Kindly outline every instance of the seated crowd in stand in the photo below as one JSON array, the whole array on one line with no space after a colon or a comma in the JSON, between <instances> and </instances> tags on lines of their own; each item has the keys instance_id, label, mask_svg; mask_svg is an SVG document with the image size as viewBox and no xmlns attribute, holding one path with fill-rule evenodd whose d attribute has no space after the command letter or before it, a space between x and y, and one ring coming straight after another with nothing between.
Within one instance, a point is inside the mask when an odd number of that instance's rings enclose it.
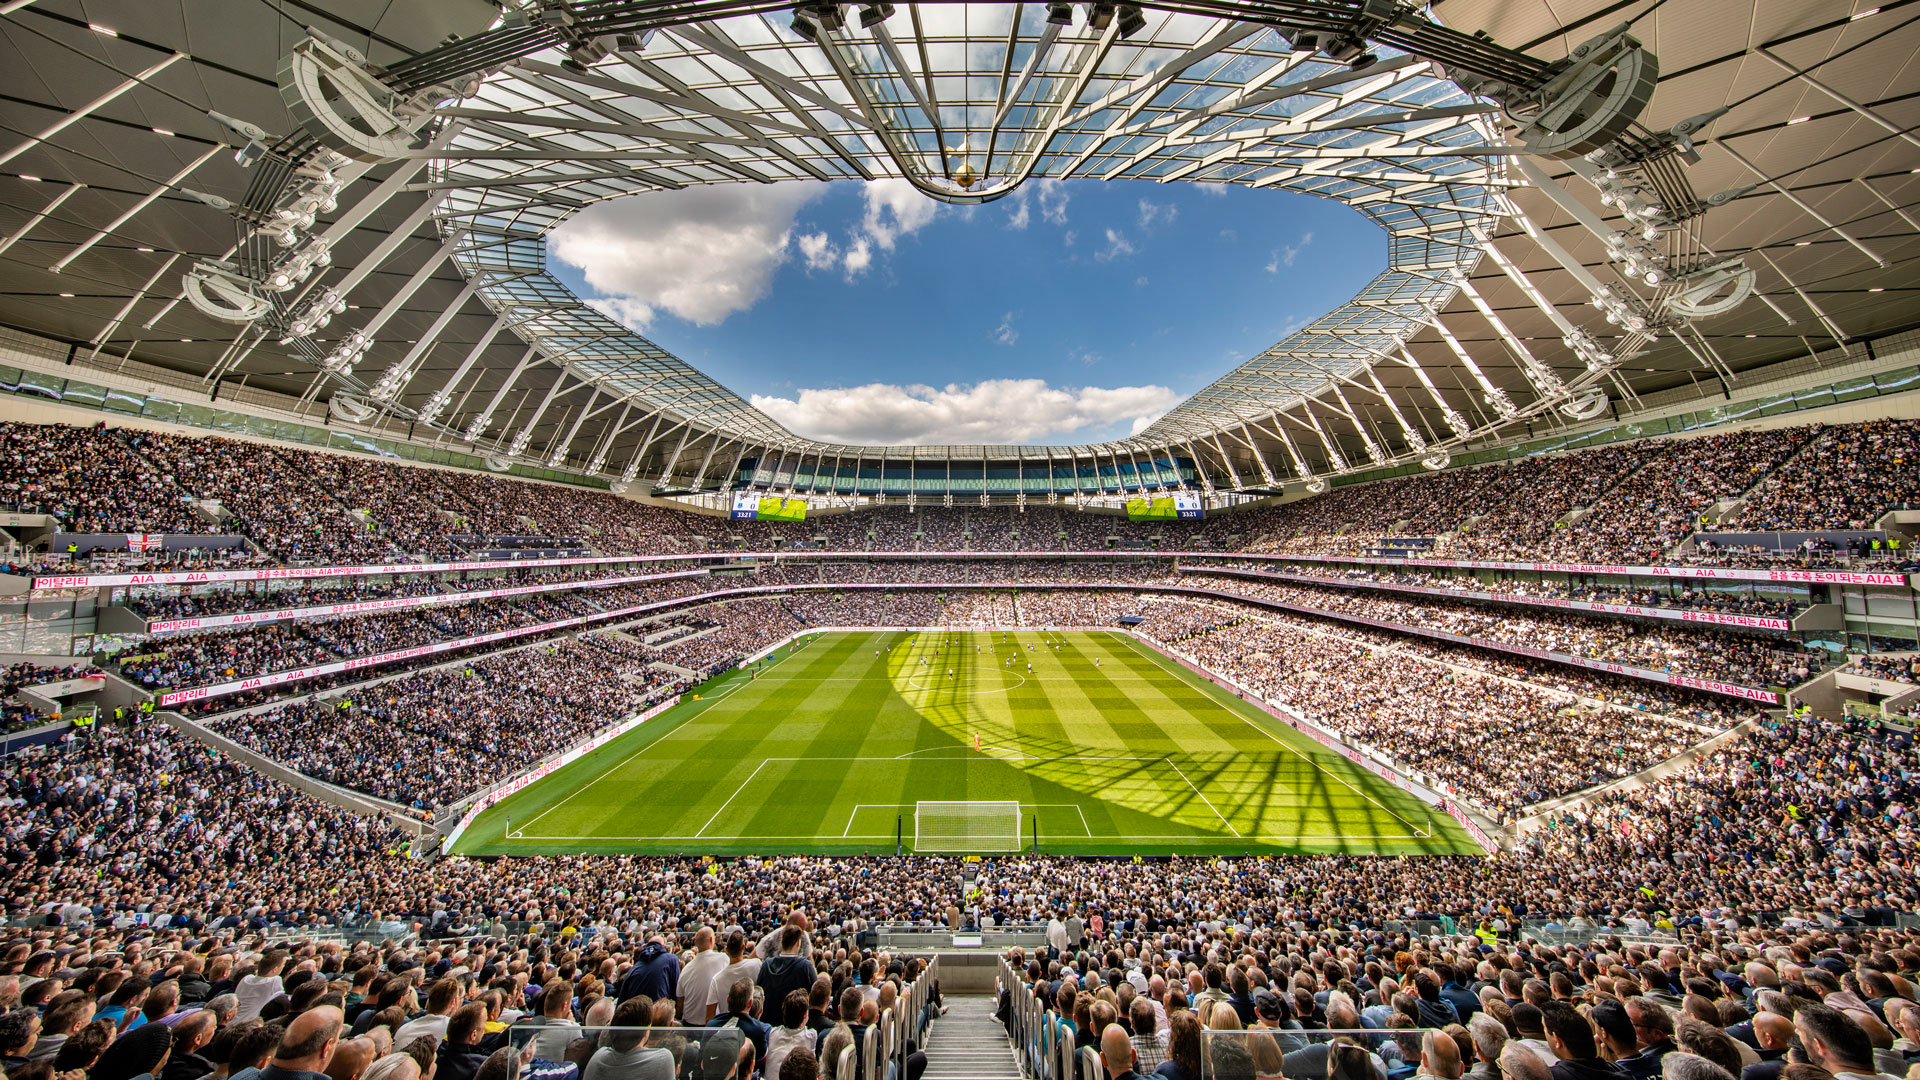
<instances>
[{"instance_id":1,"label":"seated crowd in stand","mask_svg":"<svg viewBox=\"0 0 1920 1080\"><path fill-rule=\"evenodd\" d=\"M1855 425L1756 430L1637 442L1343 487L1304 501L1219 512L1201 521L1129 523L1124 516L1045 505L973 509L884 505L854 513L822 513L803 523L740 522L667 510L602 492L209 436L8 424L0 438L20 467L0 493L0 503L53 514L71 532L239 533L280 562L335 563L455 557L454 535L576 537L606 553L665 553L816 545L843 550L1103 550L1109 547L1363 554L1391 535L1437 538L1427 554L1502 560L1573 560L1631 565L1675 562L1831 565L1839 553L1811 550L1755 551L1742 544L1678 551L1694 531L1872 530L1880 514L1915 500L1914 455L1920 451L1920 421L1888 420ZM216 501L228 519L194 509L192 499Z\"/></svg>"},{"instance_id":2,"label":"seated crowd in stand","mask_svg":"<svg viewBox=\"0 0 1920 1080\"><path fill-rule=\"evenodd\" d=\"M521 649L385 681L327 700L315 698L213 722L211 729L314 778L423 811L436 811L555 753L587 735L678 691L685 684L677 675L649 668L649 652L629 639L606 634L587 634L575 639Z\"/></svg>"},{"instance_id":3,"label":"seated crowd in stand","mask_svg":"<svg viewBox=\"0 0 1920 1080\"><path fill-rule=\"evenodd\" d=\"M323 1069L343 1051L362 1069L394 1049L440 1069L512 1076L488 1062L490 1033L514 1055L530 1035L536 1075L578 1077L609 1051L572 1029L645 1017L668 1056L662 1075L749 1075L796 1039L775 1034L766 998L781 1000L780 1029L827 1033L796 1042L811 1052L845 1044L867 1005L895 1001L915 976L910 962L862 953L852 939L868 922L1045 924L1046 951L1008 957L1023 979L1002 991L1037 994L1105 1055L1112 1076L1141 1059L1167 1077L1317 1075L1306 1053L1318 1029L1387 1031L1351 1040L1359 1073L1507 1080L1722 1080L1792 1053L1791 1080L1903 1073L1920 1031L1912 989L1920 942L1891 923L1917 900L1910 808L1920 773L1913 743L1838 721L1770 720L1679 773L1565 814L1509 856L1405 859L1333 856L1147 861L990 857L970 892L952 860L564 858L411 861L394 832L261 778L160 724L21 755L4 762L0 833L6 843L7 915L58 915L61 926L14 926L0 972L0 1048L10 1080L39 1080L77 1068L93 1080L159 1076L173 1051L189 1070ZM338 922L389 928L389 944L264 946L253 929ZM713 1027L743 1029L718 1074L676 1057ZM1518 944L1510 936L1523 919L1573 937L1573 944ZM1686 943L1627 945L1618 935L1688 932ZM831 1076L804 1058L780 1077Z\"/></svg>"},{"instance_id":4,"label":"seated crowd in stand","mask_svg":"<svg viewBox=\"0 0 1920 1080\"><path fill-rule=\"evenodd\" d=\"M1478 651L1459 648L1439 659L1407 654L1390 635L1247 609L1167 601L1152 605L1139 630L1267 699L1292 708L1350 743L1379 750L1428 784L1499 820L1535 803L1630 775L1677 754L1712 734L1653 709L1610 701L1618 677L1578 672L1572 691L1481 670ZM1739 713L1699 695L1686 695L1711 714L1717 728L1737 722Z\"/></svg>"},{"instance_id":5,"label":"seated crowd in stand","mask_svg":"<svg viewBox=\"0 0 1920 1080\"><path fill-rule=\"evenodd\" d=\"M98 673L99 669L90 664L52 665L22 662L0 667L0 733L18 731L50 722L56 715L19 697L18 692L24 688L71 680Z\"/></svg>"}]
</instances>

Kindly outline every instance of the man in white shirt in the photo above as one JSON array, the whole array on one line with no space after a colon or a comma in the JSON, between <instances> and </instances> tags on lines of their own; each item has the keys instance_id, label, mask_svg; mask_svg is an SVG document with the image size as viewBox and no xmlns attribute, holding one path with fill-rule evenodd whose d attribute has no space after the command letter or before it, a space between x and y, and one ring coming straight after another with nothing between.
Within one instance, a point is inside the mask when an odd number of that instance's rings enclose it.
<instances>
[{"instance_id":1,"label":"man in white shirt","mask_svg":"<svg viewBox=\"0 0 1920 1080\"><path fill-rule=\"evenodd\" d=\"M714 948L715 937L712 928L703 926L695 932L694 955L683 964L677 990L680 1020L684 1023L693 1024L704 1023L710 1014L708 1007L712 1002L711 991L714 978L728 963L728 959Z\"/></svg>"},{"instance_id":2,"label":"man in white shirt","mask_svg":"<svg viewBox=\"0 0 1920 1080\"><path fill-rule=\"evenodd\" d=\"M281 972L288 955L285 950L273 949L265 953L256 964L253 974L243 976L234 987L239 1006L234 1018L236 1022L258 1018L263 1007L270 1001L284 992Z\"/></svg>"},{"instance_id":3,"label":"man in white shirt","mask_svg":"<svg viewBox=\"0 0 1920 1080\"><path fill-rule=\"evenodd\" d=\"M1046 939L1050 947L1055 950L1057 955L1066 953L1069 945L1066 928L1062 921L1056 913L1050 917L1045 930Z\"/></svg>"},{"instance_id":4,"label":"man in white shirt","mask_svg":"<svg viewBox=\"0 0 1920 1080\"><path fill-rule=\"evenodd\" d=\"M747 947L744 933L736 928L728 935L726 943L727 963L716 973L709 986L706 1016L698 1022L703 1025L720 1011L718 1006L726 1002L733 986L742 979L751 984L756 982L762 963L759 958L747 955Z\"/></svg>"},{"instance_id":5,"label":"man in white shirt","mask_svg":"<svg viewBox=\"0 0 1920 1080\"><path fill-rule=\"evenodd\" d=\"M782 1004L782 1025L773 1028L768 1038L766 1056L762 1076L777 1077L786 1058L795 1048L816 1049L816 1032L807 1025L808 1011L808 992L796 990L787 994Z\"/></svg>"},{"instance_id":6,"label":"man in white shirt","mask_svg":"<svg viewBox=\"0 0 1920 1080\"><path fill-rule=\"evenodd\" d=\"M428 989L426 1013L403 1024L394 1035L394 1047L402 1047L421 1035L430 1034L441 1040L445 1039L450 1015L460 1003L461 987L459 981L450 977L436 980Z\"/></svg>"}]
</instances>

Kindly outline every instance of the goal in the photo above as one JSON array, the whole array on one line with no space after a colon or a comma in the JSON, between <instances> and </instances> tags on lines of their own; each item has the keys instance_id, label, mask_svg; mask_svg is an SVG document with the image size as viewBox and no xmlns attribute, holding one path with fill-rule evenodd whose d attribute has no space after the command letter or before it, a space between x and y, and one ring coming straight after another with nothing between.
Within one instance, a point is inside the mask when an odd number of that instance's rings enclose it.
<instances>
[{"instance_id":1,"label":"goal","mask_svg":"<svg viewBox=\"0 0 1920 1080\"><path fill-rule=\"evenodd\" d=\"M944 852L1002 852L1019 850L1021 842L1021 803L1009 801L922 801L916 803L914 844L915 851Z\"/></svg>"}]
</instances>

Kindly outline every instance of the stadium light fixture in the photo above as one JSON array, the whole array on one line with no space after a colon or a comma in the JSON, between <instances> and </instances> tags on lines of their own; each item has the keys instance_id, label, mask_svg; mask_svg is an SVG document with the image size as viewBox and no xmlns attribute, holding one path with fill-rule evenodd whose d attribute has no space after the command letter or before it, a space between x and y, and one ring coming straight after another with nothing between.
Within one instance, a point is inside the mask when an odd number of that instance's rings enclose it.
<instances>
[{"instance_id":1,"label":"stadium light fixture","mask_svg":"<svg viewBox=\"0 0 1920 1080\"><path fill-rule=\"evenodd\" d=\"M808 41L818 41L818 27L803 13L796 10L793 15L790 27L795 34Z\"/></svg>"},{"instance_id":2,"label":"stadium light fixture","mask_svg":"<svg viewBox=\"0 0 1920 1080\"><path fill-rule=\"evenodd\" d=\"M893 16L896 9L893 3L872 3L862 7L859 17L860 26L864 29L870 29L882 23Z\"/></svg>"},{"instance_id":3,"label":"stadium light fixture","mask_svg":"<svg viewBox=\"0 0 1920 1080\"><path fill-rule=\"evenodd\" d=\"M1071 26L1073 22L1073 5L1068 2L1052 2L1047 5L1047 23L1059 26Z\"/></svg>"},{"instance_id":4,"label":"stadium light fixture","mask_svg":"<svg viewBox=\"0 0 1920 1080\"><path fill-rule=\"evenodd\" d=\"M1120 4L1117 10L1120 37L1127 39L1146 27L1146 21L1138 5L1134 4Z\"/></svg>"}]
</instances>

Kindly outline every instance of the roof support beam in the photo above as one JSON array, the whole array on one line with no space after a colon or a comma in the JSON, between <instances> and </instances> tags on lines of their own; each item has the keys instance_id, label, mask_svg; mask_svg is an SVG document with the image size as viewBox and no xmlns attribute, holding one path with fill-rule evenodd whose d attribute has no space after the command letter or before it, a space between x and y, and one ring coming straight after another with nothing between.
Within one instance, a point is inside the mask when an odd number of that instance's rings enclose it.
<instances>
[{"instance_id":1,"label":"roof support beam","mask_svg":"<svg viewBox=\"0 0 1920 1080\"><path fill-rule=\"evenodd\" d=\"M21 154L45 142L72 125L163 71L176 62L185 58L185 54L174 52L79 108L67 114L50 126L0 155L0 164L5 164ZM0 10L0 16L25 5L16 3Z\"/></svg>"}]
</instances>

